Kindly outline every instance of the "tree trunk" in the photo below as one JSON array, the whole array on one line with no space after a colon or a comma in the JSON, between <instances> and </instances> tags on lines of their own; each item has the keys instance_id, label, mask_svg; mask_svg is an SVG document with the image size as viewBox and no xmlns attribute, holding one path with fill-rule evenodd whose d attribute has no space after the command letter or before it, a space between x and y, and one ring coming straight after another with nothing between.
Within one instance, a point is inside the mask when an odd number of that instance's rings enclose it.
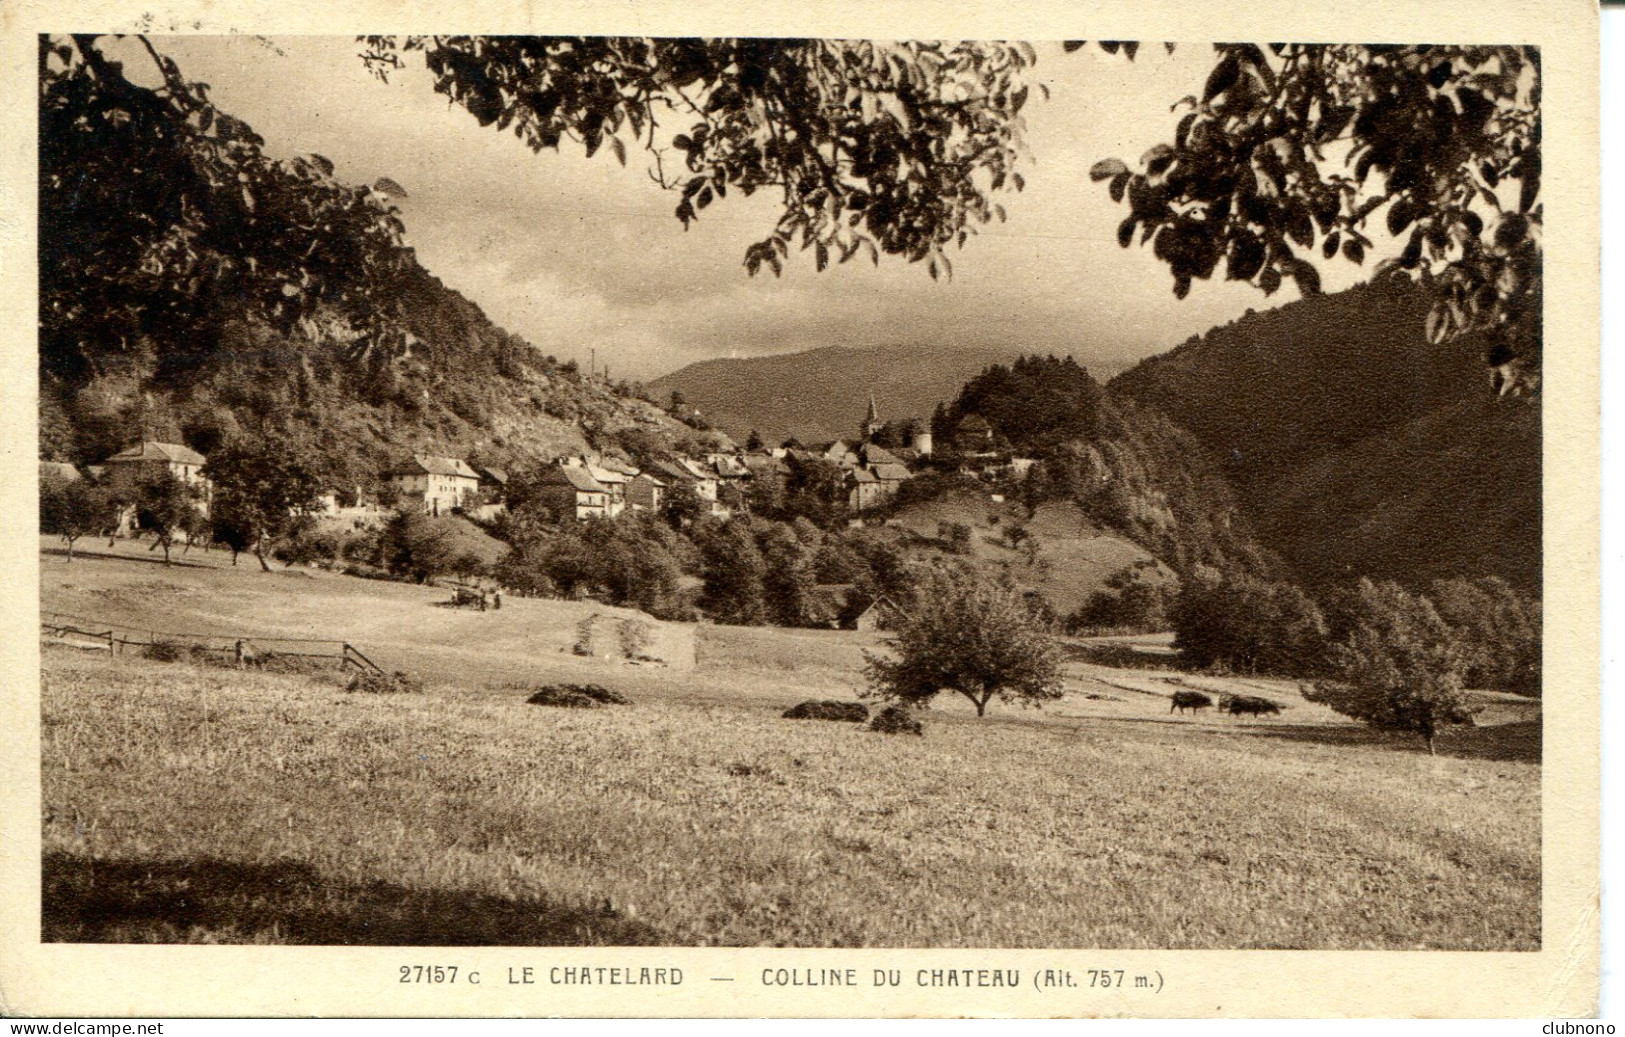
<instances>
[{"instance_id":1,"label":"tree trunk","mask_svg":"<svg viewBox=\"0 0 1625 1037\"><path fill-rule=\"evenodd\" d=\"M272 571L267 563L264 552L264 541L256 541L255 554L261 566L263 571L268 573Z\"/></svg>"},{"instance_id":2,"label":"tree trunk","mask_svg":"<svg viewBox=\"0 0 1625 1037\"><path fill-rule=\"evenodd\" d=\"M67 545L67 558L70 563L74 559L73 551L75 539L73 538L65 538Z\"/></svg>"},{"instance_id":3,"label":"tree trunk","mask_svg":"<svg viewBox=\"0 0 1625 1037\"><path fill-rule=\"evenodd\" d=\"M164 556L164 564L167 566L171 565L170 546L170 541L166 538L160 538L157 545L162 547Z\"/></svg>"}]
</instances>

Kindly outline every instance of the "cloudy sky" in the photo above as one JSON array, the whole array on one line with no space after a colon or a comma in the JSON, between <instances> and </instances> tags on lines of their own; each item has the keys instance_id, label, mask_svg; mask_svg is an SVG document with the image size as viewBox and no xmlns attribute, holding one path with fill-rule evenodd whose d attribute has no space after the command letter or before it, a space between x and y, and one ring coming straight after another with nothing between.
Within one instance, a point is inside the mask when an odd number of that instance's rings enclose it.
<instances>
[{"instance_id":1,"label":"cloudy sky","mask_svg":"<svg viewBox=\"0 0 1625 1037\"><path fill-rule=\"evenodd\" d=\"M273 155L320 153L335 161L340 178L359 184L390 176L410 193L402 205L410 242L429 271L482 306L492 319L553 355L586 360L591 348L615 376L653 377L700 359L796 351L822 346L879 344L1006 345L1118 365L1163 350L1208 327L1296 297L1290 286L1268 301L1247 285L1199 282L1183 303L1172 297L1170 275L1143 249L1120 250L1114 232L1125 211L1085 175L1094 160L1116 156L1131 161L1172 132L1171 103L1201 89L1210 49L1145 47L1134 63L1090 49L1066 56L1057 43L1040 45L1037 78L1051 86L1050 100L1035 97L1026 110L1031 157L1025 192L1002 196L1010 220L986 229L955 256L952 281L932 282L923 265L883 257L878 269L860 258L817 275L807 255L793 257L782 278L748 276L741 263L745 247L770 231L775 214L764 195L718 201L687 233L672 214L677 198L649 179L649 156L632 151L625 169L606 150L589 160L577 152L533 154L514 137L485 128L432 90L427 72L415 62L382 83L365 71L350 37L214 37L157 38L187 76L211 84L211 99L260 131ZM1340 264L1322 272L1326 290L1342 289L1365 275Z\"/></svg>"}]
</instances>

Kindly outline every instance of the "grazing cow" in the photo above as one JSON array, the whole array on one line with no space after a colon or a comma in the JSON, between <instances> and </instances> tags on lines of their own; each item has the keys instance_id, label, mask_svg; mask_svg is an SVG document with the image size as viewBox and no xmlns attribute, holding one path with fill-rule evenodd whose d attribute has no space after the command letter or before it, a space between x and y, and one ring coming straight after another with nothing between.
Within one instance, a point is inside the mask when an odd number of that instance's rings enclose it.
<instances>
[{"instance_id":1,"label":"grazing cow","mask_svg":"<svg viewBox=\"0 0 1625 1037\"><path fill-rule=\"evenodd\" d=\"M1278 704L1268 699L1255 696L1232 696L1228 705L1228 712L1233 715L1240 715L1245 714L1257 716L1268 714L1280 714L1281 710Z\"/></svg>"},{"instance_id":2,"label":"grazing cow","mask_svg":"<svg viewBox=\"0 0 1625 1037\"><path fill-rule=\"evenodd\" d=\"M1172 696L1171 713L1177 711L1182 713L1187 709L1194 711L1213 706L1213 701L1208 695L1193 691L1175 691Z\"/></svg>"}]
</instances>

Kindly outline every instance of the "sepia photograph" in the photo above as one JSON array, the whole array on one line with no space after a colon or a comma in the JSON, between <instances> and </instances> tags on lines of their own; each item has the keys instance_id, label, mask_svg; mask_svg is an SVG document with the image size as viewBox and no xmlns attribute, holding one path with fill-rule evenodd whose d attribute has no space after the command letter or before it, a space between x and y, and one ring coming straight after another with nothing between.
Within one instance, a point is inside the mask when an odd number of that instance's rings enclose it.
<instances>
[{"instance_id":1,"label":"sepia photograph","mask_svg":"<svg viewBox=\"0 0 1625 1037\"><path fill-rule=\"evenodd\" d=\"M1563 376L1546 377L1545 46L1485 24L1486 43L1279 42L814 36L253 34L151 20L108 33L37 33L37 465L39 945L413 947L383 968L402 989L480 984L453 949L555 949L511 961L551 988L926 989L1118 987L1149 999L1167 980L1158 967L1038 969L975 950L1513 952L1550 951L1546 704L1573 689L1546 678L1550 513L1542 416ZM665 960L637 949L825 949L818 957ZM839 957L839 950L963 952L909 961Z\"/></svg>"}]
</instances>

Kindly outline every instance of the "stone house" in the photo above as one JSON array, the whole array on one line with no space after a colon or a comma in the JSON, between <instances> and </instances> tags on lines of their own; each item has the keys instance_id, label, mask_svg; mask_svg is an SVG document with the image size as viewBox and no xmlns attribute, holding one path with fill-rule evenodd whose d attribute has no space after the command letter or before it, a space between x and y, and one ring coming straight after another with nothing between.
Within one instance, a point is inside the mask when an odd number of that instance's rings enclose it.
<instances>
[{"instance_id":1,"label":"stone house","mask_svg":"<svg viewBox=\"0 0 1625 1037\"><path fill-rule=\"evenodd\" d=\"M480 489L480 474L461 459L418 455L389 473L390 483L399 495L402 508L416 506L427 515L442 515L460 507Z\"/></svg>"}]
</instances>

